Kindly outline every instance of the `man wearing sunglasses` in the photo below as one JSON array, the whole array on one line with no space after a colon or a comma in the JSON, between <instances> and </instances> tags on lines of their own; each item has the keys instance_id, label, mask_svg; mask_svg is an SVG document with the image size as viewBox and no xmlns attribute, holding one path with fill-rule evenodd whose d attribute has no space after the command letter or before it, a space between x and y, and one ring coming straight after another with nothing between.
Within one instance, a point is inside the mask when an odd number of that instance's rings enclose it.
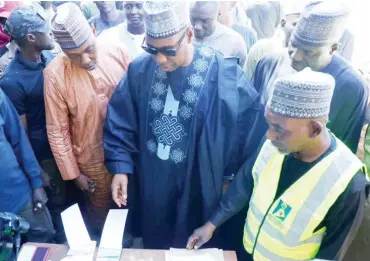
<instances>
[{"instance_id":1,"label":"man wearing sunglasses","mask_svg":"<svg viewBox=\"0 0 370 261\"><path fill-rule=\"evenodd\" d=\"M206 219L222 197L224 184L228 184L232 175L244 157L248 157L258 145L267 128L260 105L259 97L238 65L236 58L225 58L211 48L192 43L194 32L189 20L189 7L187 1L149 1L144 4L144 14L146 26L146 36L141 47L148 53L140 56L130 64L127 74L119 84L108 106L104 132L105 163L110 173L114 174L112 185L112 196L118 206L133 204L134 221L139 225L145 248L164 249L171 247L185 247L188 234ZM137 194L131 197L127 192L128 182ZM222 242L215 242L217 247L222 247ZM244 226L241 221L240 230Z\"/></svg>"}]
</instances>

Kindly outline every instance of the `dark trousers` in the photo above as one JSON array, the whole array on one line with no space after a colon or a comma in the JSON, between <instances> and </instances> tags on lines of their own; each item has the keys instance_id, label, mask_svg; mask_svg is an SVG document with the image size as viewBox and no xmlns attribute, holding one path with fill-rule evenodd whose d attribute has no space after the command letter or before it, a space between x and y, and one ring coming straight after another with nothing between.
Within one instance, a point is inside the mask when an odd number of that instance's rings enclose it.
<instances>
[{"instance_id":1,"label":"dark trousers","mask_svg":"<svg viewBox=\"0 0 370 261\"><path fill-rule=\"evenodd\" d=\"M33 202L28 202L19 214L19 216L23 218L30 223L30 227L29 231L25 236L26 241L32 242L43 243L51 243L55 236L55 232L51 216L47 207L45 207L43 211L37 213L33 211Z\"/></svg>"},{"instance_id":2,"label":"dark trousers","mask_svg":"<svg viewBox=\"0 0 370 261\"><path fill-rule=\"evenodd\" d=\"M62 178L54 159L45 160L40 163L40 165L45 172L48 173L51 180L52 186L52 190L45 189L48 197L48 201L47 206L50 212L55 230L56 230L55 239L54 239L56 243L65 243L66 239L62 222L61 217L61 213L68 207L67 198L67 191L66 182Z\"/></svg>"}]
</instances>

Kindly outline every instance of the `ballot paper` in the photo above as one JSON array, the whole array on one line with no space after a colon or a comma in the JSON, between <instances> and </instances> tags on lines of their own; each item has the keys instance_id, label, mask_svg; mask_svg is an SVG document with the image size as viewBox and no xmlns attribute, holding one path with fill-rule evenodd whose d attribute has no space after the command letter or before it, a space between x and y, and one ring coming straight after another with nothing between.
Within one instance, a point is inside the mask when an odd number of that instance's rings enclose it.
<instances>
[{"instance_id":1,"label":"ballot paper","mask_svg":"<svg viewBox=\"0 0 370 261\"><path fill-rule=\"evenodd\" d=\"M62 259L61 261L93 261L94 259L93 255L91 256L92 255L88 255L86 256L68 256Z\"/></svg>"},{"instance_id":2,"label":"ballot paper","mask_svg":"<svg viewBox=\"0 0 370 261\"><path fill-rule=\"evenodd\" d=\"M90 244L91 240L81 214L78 204L76 204L63 211L61 214L63 224L67 240L70 248L84 248Z\"/></svg>"},{"instance_id":3,"label":"ballot paper","mask_svg":"<svg viewBox=\"0 0 370 261\"><path fill-rule=\"evenodd\" d=\"M24 245L26 246L23 246L18 256L17 261L28 261L32 260L34 254L36 250L36 246L30 246Z\"/></svg>"},{"instance_id":4,"label":"ballot paper","mask_svg":"<svg viewBox=\"0 0 370 261\"><path fill-rule=\"evenodd\" d=\"M113 209L109 211L109 212L105 222L100 243L100 248L115 249L122 249L123 234L124 232L128 211L127 209L122 210L118 209Z\"/></svg>"},{"instance_id":5,"label":"ballot paper","mask_svg":"<svg viewBox=\"0 0 370 261\"><path fill-rule=\"evenodd\" d=\"M120 210L110 210L107 217L103 230L98 253L97 258L98 261L112 261L119 260L121 255L122 247L123 236L127 217L128 213L128 210Z\"/></svg>"},{"instance_id":6,"label":"ballot paper","mask_svg":"<svg viewBox=\"0 0 370 261\"><path fill-rule=\"evenodd\" d=\"M63 224L66 236L70 249L65 260L69 260L71 261L75 260L84 261L92 261L94 257L96 245L96 242L91 240L84 222L78 205L76 204L61 213L61 215Z\"/></svg>"},{"instance_id":7,"label":"ballot paper","mask_svg":"<svg viewBox=\"0 0 370 261\"><path fill-rule=\"evenodd\" d=\"M168 261L224 261L223 251L219 249L210 249L194 250L174 249L170 249L170 251L166 251L165 256L165 260Z\"/></svg>"}]
</instances>

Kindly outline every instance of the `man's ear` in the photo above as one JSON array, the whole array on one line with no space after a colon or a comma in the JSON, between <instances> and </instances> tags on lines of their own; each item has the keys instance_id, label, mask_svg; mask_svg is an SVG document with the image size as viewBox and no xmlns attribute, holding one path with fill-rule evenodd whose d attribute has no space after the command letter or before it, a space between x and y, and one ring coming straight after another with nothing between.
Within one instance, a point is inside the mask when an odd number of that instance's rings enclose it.
<instances>
[{"instance_id":1,"label":"man's ear","mask_svg":"<svg viewBox=\"0 0 370 261\"><path fill-rule=\"evenodd\" d=\"M93 24L91 25L92 31L94 36L97 37L97 34L95 24Z\"/></svg>"},{"instance_id":2,"label":"man's ear","mask_svg":"<svg viewBox=\"0 0 370 261\"><path fill-rule=\"evenodd\" d=\"M34 44L36 40L36 39L35 35L31 34L28 34L27 33L26 38L29 43Z\"/></svg>"},{"instance_id":3,"label":"man's ear","mask_svg":"<svg viewBox=\"0 0 370 261\"><path fill-rule=\"evenodd\" d=\"M331 50L331 54L340 49L341 45L341 43L336 43L332 45Z\"/></svg>"},{"instance_id":4,"label":"man's ear","mask_svg":"<svg viewBox=\"0 0 370 261\"><path fill-rule=\"evenodd\" d=\"M186 36L188 43L191 43L194 37L194 31L193 26L189 26L189 27L186 32Z\"/></svg>"},{"instance_id":5,"label":"man's ear","mask_svg":"<svg viewBox=\"0 0 370 261\"><path fill-rule=\"evenodd\" d=\"M309 136L310 138L314 138L320 135L325 127L320 121L311 121L309 124Z\"/></svg>"}]
</instances>

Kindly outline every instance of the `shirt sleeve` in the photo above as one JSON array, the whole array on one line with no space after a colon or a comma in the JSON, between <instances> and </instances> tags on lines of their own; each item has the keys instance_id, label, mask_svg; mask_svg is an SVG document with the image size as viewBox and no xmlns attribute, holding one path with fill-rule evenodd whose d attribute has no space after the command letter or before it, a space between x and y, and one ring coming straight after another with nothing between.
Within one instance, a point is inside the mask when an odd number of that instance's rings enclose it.
<instances>
[{"instance_id":1,"label":"shirt sleeve","mask_svg":"<svg viewBox=\"0 0 370 261\"><path fill-rule=\"evenodd\" d=\"M104 127L104 146L105 164L110 173L115 174L133 174L134 166L133 157L137 154L139 150L137 146L138 142L138 122L137 107L134 98L134 88L133 80L130 76L130 64L128 72L118 85L108 105L107 111L107 115Z\"/></svg>"},{"instance_id":2,"label":"shirt sleeve","mask_svg":"<svg viewBox=\"0 0 370 261\"><path fill-rule=\"evenodd\" d=\"M23 171L26 175L33 189L40 188L43 184L42 180L40 176L40 168L37 161L35 157L27 136L25 132L22 124L16 111L14 107L6 96L1 92L0 97L3 101L0 106L1 113L4 119L4 132L7 139L13 150L19 164Z\"/></svg>"},{"instance_id":3,"label":"shirt sleeve","mask_svg":"<svg viewBox=\"0 0 370 261\"><path fill-rule=\"evenodd\" d=\"M365 200L361 200L361 197L367 197L368 193L369 184L366 180L365 176L362 172L358 172L354 177L345 191L337 200L329 211L322 224L326 229L327 232L322 242L321 247L317 255L317 258L331 260L336 260L336 256L342 255L341 251L345 251L348 249L343 249L343 244L351 231L351 229L357 230L361 223L357 224L353 224L355 220L362 220L363 216L359 217L356 215L363 215L363 211L357 211L361 208L364 208L364 204ZM360 202L364 203L361 206Z\"/></svg>"},{"instance_id":4,"label":"shirt sleeve","mask_svg":"<svg viewBox=\"0 0 370 261\"><path fill-rule=\"evenodd\" d=\"M335 119L333 121L333 125L329 120L328 128L332 130L335 135L343 142L347 145L350 150L355 154L357 150L367 110L368 100L368 87L364 82L357 79L348 79L345 83L344 81L342 88L345 89L346 87L349 96L356 97L349 100L346 96L338 97L338 105L341 104L346 104L346 106L342 106L337 114ZM356 86L352 88L352 86Z\"/></svg>"},{"instance_id":5,"label":"shirt sleeve","mask_svg":"<svg viewBox=\"0 0 370 261\"><path fill-rule=\"evenodd\" d=\"M236 175L235 179L233 181L214 212L209 221L217 227L221 226L225 222L240 211L249 204L250 199L254 188L254 182L252 174L252 170L255 162L262 147L265 141L265 138L263 138L259 146L250 157L248 157Z\"/></svg>"},{"instance_id":6,"label":"shirt sleeve","mask_svg":"<svg viewBox=\"0 0 370 261\"><path fill-rule=\"evenodd\" d=\"M237 121L238 131L237 142L234 151L234 155L230 163L234 163L234 168L228 173L236 173L245 160L253 155L254 151L259 147L261 140L263 140L268 127L267 123L264 116L264 107L260 101L260 97L248 79L244 72L239 67L238 72L238 95L239 101ZM229 143L231 140L229 137Z\"/></svg>"},{"instance_id":7,"label":"shirt sleeve","mask_svg":"<svg viewBox=\"0 0 370 261\"><path fill-rule=\"evenodd\" d=\"M19 84L13 75L7 76L9 75L4 75L0 80L0 85L5 94L7 95L10 100L20 116L26 114L26 106L25 102L27 97L27 95L22 85ZM11 76L14 79L10 79Z\"/></svg>"},{"instance_id":8,"label":"shirt sleeve","mask_svg":"<svg viewBox=\"0 0 370 261\"><path fill-rule=\"evenodd\" d=\"M80 174L79 168L72 149L69 120L69 113L67 105L64 98L58 88L58 84L52 74L44 71L44 90L45 106L46 118L47 132L50 145L52 151L60 172L64 180L72 180L77 178Z\"/></svg>"},{"instance_id":9,"label":"shirt sleeve","mask_svg":"<svg viewBox=\"0 0 370 261\"><path fill-rule=\"evenodd\" d=\"M244 207L248 204L253 191L254 183L253 178L251 172L255 161L257 157L258 153L256 152L254 156L247 159L243 166L239 170L230 186L220 202L216 210L211 217L209 221L217 227L221 226L225 222L240 211Z\"/></svg>"}]
</instances>

